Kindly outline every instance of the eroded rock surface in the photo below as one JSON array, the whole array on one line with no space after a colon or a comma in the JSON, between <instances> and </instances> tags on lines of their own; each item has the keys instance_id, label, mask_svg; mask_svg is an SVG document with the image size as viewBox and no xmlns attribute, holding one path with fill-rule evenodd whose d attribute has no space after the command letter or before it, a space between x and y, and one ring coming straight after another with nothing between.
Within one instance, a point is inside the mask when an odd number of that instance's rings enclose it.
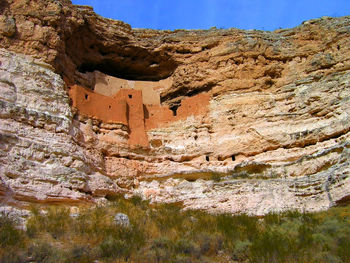
<instances>
[{"instance_id":1,"label":"eroded rock surface","mask_svg":"<svg viewBox=\"0 0 350 263\"><path fill-rule=\"evenodd\" d=\"M66 203L79 202L91 202L99 197L111 193L117 194L120 189L101 169L103 163L103 159L100 153L79 146L75 139L75 130L80 129L73 124L68 96L64 88L65 84L60 76L54 73L42 62L1 49L0 54L1 61L0 72L0 140L1 151L0 158L1 198L3 203L21 204L21 201L50 202L62 202Z\"/></svg>"},{"instance_id":2,"label":"eroded rock surface","mask_svg":"<svg viewBox=\"0 0 350 263\"><path fill-rule=\"evenodd\" d=\"M2 202L15 205L30 201L45 202L103 202L111 196L122 193L128 196L136 194L156 202L182 202L186 208L203 209L214 212L242 212L259 215L274 211L293 209L313 211L326 209L330 206L347 202L350 198L349 170L350 86L350 17L317 19L305 22L299 27L271 32L231 29L226 30L164 31L133 29L122 22L103 18L95 14L91 8L71 5L69 1L14 1L1 1L0 8L0 65L1 142L0 169ZM141 80L141 91L145 93L149 80L167 83L151 90L157 100L142 96L148 101L176 111L202 93L210 98L204 110L187 110L186 115L169 118L160 124L161 118L146 119L145 113L136 126L146 132L143 145L129 144L133 129L128 119L114 123L105 112L87 115L82 108L69 102L68 86L76 84L92 90L98 83L92 73L97 71L106 80L130 87L131 80ZM108 83L98 86L102 95L113 95L108 90ZM144 105L143 110L159 114L150 106Z\"/></svg>"}]
</instances>

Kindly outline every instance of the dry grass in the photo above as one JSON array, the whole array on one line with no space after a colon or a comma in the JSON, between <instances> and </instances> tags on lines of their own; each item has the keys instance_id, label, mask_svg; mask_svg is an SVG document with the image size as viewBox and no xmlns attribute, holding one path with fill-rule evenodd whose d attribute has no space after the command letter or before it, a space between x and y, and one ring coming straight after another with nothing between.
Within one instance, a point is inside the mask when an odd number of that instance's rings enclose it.
<instances>
[{"instance_id":1,"label":"dry grass","mask_svg":"<svg viewBox=\"0 0 350 263\"><path fill-rule=\"evenodd\" d=\"M314 214L302 214L294 211L282 214L270 214L262 219L245 215L236 216L226 215L212 215L199 211L182 211L179 205L162 205L152 206L138 198L127 200L121 198L115 200L109 207L82 208L77 217L70 217L68 208L50 207L44 213L36 208L32 208L32 215L27 222L27 231L17 230L15 222L5 215L0 216L0 262L93 262L97 260L101 262L263 262L350 262L350 206L333 208L326 212ZM129 216L132 227L127 228L116 225L113 218L119 211Z\"/></svg>"}]
</instances>

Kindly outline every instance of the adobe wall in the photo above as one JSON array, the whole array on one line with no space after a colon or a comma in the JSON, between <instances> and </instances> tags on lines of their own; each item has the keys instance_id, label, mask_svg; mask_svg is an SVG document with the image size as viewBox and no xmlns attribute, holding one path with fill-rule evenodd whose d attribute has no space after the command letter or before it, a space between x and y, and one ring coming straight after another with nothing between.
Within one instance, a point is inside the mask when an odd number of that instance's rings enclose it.
<instances>
[{"instance_id":1,"label":"adobe wall","mask_svg":"<svg viewBox=\"0 0 350 263\"><path fill-rule=\"evenodd\" d=\"M169 108L168 106L150 105L145 105L145 126L146 130L148 130L160 127L165 125L176 120L176 118L173 114L173 113Z\"/></svg>"},{"instance_id":2,"label":"adobe wall","mask_svg":"<svg viewBox=\"0 0 350 263\"><path fill-rule=\"evenodd\" d=\"M107 75L102 73L98 71L93 71L95 82L94 91L99 94L111 97L115 95L121 89L129 89L142 90L143 104L154 105L160 105L160 90L169 88L172 84L172 80L169 78L164 80L156 81L135 81L118 78Z\"/></svg>"},{"instance_id":3,"label":"adobe wall","mask_svg":"<svg viewBox=\"0 0 350 263\"><path fill-rule=\"evenodd\" d=\"M145 123L144 118L145 116L143 104L142 92L141 90L121 89L113 98L118 101L122 100L127 102L128 107L128 113L127 111L130 132L129 135L129 145L141 145L146 147L150 147L149 146L148 138L145 129Z\"/></svg>"},{"instance_id":4,"label":"adobe wall","mask_svg":"<svg viewBox=\"0 0 350 263\"><path fill-rule=\"evenodd\" d=\"M127 106L126 101L118 100L95 93L90 90L77 85L75 85L70 87L69 94L71 98L73 103L73 107L78 109L81 114L89 116L89 117L98 119L106 123L121 123L128 126L127 111Z\"/></svg>"},{"instance_id":5,"label":"adobe wall","mask_svg":"<svg viewBox=\"0 0 350 263\"><path fill-rule=\"evenodd\" d=\"M146 130L152 129L165 126L169 123L183 119L193 115L198 115L205 114L208 110L209 103L210 99L210 95L207 93L202 93L195 96L187 98L181 101L181 106L176 110L176 115L175 117L173 111L169 109L170 108L166 106L150 105L145 105L145 124Z\"/></svg>"},{"instance_id":6,"label":"adobe wall","mask_svg":"<svg viewBox=\"0 0 350 263\"><path fill-rule=\"evenodd\" d=\"M159 82L141 81L134 81L134 89L142 91L143 101L144 104L153 105L160 105L160 94L156 91L159 89L161 89Z\"/></svg>"},{"instance_id":7,"label":"adobe wall","mask_svg":"<svg viewBox=\"0 0 350 263\"><path fill-rule=\"evenodd\" d=\"M188 116L195 115L205 114L208 110L209 103L210 99L210 95L207 93L202 93L192 97L189 97L181 101L181 105L177 110L177 118L180 119L187 118Z\"/></svg>"}]
</instances>

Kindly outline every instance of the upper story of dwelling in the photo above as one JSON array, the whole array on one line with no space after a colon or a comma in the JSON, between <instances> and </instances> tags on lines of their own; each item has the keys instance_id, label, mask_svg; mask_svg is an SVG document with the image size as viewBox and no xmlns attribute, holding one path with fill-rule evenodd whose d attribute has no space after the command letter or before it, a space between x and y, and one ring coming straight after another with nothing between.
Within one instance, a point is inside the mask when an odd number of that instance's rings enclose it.
<instances>
[{"instance_id":1,"label":"upper story of dwelling","mask_svg":"<svg viewBox=\"0 0 350 263\"><path fill-rule=\"evenodd\" d=\"M143 104L148 105L160 105L160 94L163 90L167 90L171 87L172 83L172 79L171 77L157 81L146 81L132 80L128 80L107 75L98 71L88 73L94 84L93 87L94 92L105 96L112 97L117 94L119 90L124 89L138 90L142 91L142 96Z\"/></svg>"}]
</instances>

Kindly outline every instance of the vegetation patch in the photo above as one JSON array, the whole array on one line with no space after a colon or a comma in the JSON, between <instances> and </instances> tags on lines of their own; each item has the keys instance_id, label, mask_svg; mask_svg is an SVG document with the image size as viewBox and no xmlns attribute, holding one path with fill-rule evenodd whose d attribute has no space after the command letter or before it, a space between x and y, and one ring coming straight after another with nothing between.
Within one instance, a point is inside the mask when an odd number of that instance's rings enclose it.
<instances>
[{"instance_id":1,"label":"vegetation patch","mask_svg":"<svg viewBox=\"0 0 350 263\"><path fill-rule=\"evenodd\" d=\"M18 229L15 221L5 214L0 215L0 262L138 262L350 262L350 206L336 207L322 213L301 213L294 211L278 214L272 213L260 218L243 215L233 215L227 214L213 215L200 211L182 211L180 206L171 204L152 205L138 197L127 200L118 198L107 207L81 208L79 212L72 215L68 208L53 206L41 211L38 207L32 208L32 214L28 220L25 230ZM123 226L116 223L114 218L117 213L124 213L129 217L130 226Z\"/></svg>"}]
</instances>

